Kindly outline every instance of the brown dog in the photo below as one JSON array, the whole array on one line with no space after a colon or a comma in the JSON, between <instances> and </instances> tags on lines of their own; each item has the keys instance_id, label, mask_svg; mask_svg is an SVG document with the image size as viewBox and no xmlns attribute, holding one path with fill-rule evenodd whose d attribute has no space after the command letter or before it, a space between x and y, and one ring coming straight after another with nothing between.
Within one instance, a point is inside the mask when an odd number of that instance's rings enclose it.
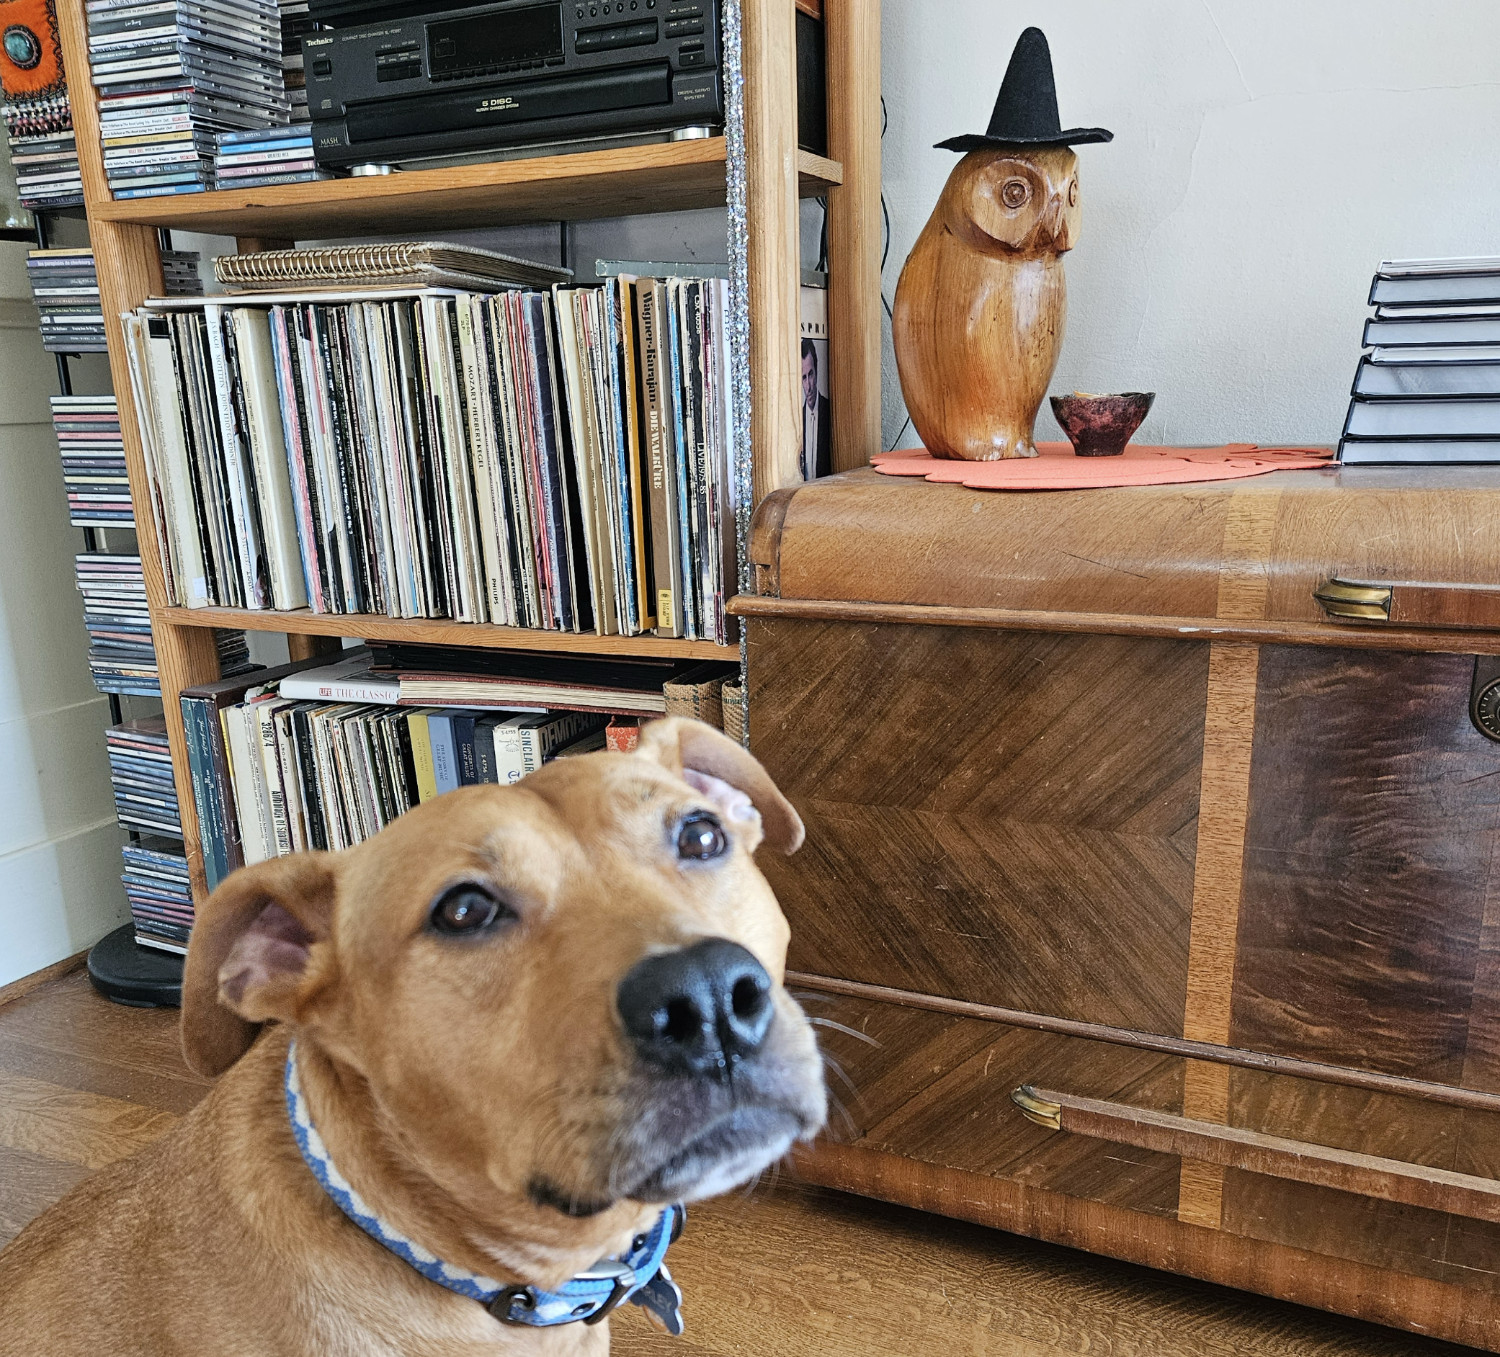
<instances>
[{"instance_id":1,"label":"brown dog","mask_svg":"<svg viewBox=\"0 0 1500 1357\"><path fill-rule=\"evenodd\" d=\"M789 853L802 841L801 821L752 756L705 725L673 720L647 726L636 755L598 754L556 761L513 788L466 788L414 810L373 839L342 854L301 854L236 872L203 907L186 967L182 1031L190 1065L225 1077L181 1126L139 1155L95 1175L24 1231L0 1259L0 1354L64 1354L318 1354L605 1353L608 1323L529 1328L498 1321L483 1304L439 1285L358 1226L320 1186L293 1137L284 1082L292 1038L305 1105L335 1167L369 1209L430 1257L508 1285L554 1290L602 1258L625 1256L662 1217L663 1204L700 1198L748 1179L823 1124L822 1066L808 1022L781 986L788 927L751 854L761 841Z\"/></svg>"}]
</instances>

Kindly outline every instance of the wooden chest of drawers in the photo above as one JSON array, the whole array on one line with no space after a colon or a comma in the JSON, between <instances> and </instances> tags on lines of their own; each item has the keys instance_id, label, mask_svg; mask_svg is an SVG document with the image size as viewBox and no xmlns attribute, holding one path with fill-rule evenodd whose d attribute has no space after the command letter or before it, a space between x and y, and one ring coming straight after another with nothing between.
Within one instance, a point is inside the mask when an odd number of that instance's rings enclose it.
<instances>
[{"instance_id":1,"label":"wooden chest of drawers","mask_svg":"<svg viewBox=\"0 0 1500 1357\"><path fill-rule=\"evenodd\" d=\"M858 471L772 496L757 513L753 548L760 593L735 604L749 629L751 745L808 821L808 846L767 868L793 926L793 976L850 1083L832 1133L802 1164L814 1181L1500 1351L1500 746L1477 726L1470 700L1500 673L1500 468L1289 472L1215 485L1006 496Z\"/></svg>"}]
</instances>

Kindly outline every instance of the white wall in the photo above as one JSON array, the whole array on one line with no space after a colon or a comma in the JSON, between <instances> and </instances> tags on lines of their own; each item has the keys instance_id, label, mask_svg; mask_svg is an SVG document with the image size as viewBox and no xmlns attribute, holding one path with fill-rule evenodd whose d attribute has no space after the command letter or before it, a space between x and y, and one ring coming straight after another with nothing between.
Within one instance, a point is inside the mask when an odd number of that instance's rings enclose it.
<instances>
[{"instance_id":1,"label":"white wall","mask_svg":"<svg viewBox=\"0 0 1500 1357\"><path fill-rule=\"evenodd\" d=\"M884 183L893 229L884 285L891 299L904 260L958 156L931 146L949 135L983 131L1015 39L1027 24L1041 27L1051 42L1063 126L1105 126L1116 133L1112 144L1078 146L1083 212L1082 239L1067 259L1070 300L1067 337L1052 391L1155 390L1159 397L1141 439L1169 443L1338 439L1354 374L1370 277L1381 258L1500 253L1500 5L1491 0L951 0L885 0L883 77L889 122L884 148ZM898 381L887 362L885 424L888 441L902 422ZM1060 437L1044 402L1038 436Z\"/></svg>"},{"instance_id":2,"label":"white wall","mask_svg":"<svg viewBox=\"0 0 1500 1357\"><path fill-rule=\"evenodd\" d=\"M90 682L80 597L74 585L73 556L82 546L81 533L70 525L47 397L57 390L54 360L42 350L24 268L26 246L0 241L0 985L80 950L129 917L119 876L121 835L116 826L103 733L109 722L107 703Z\"/></svg>"}]
</instances>

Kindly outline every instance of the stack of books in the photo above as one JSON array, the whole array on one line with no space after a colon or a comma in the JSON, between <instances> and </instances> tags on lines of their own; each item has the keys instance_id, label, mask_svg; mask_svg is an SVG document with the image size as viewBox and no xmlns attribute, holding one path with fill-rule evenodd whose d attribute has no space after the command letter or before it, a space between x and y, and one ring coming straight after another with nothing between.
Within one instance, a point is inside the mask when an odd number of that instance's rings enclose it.
<instances>
[{"instance_id":1,"label":"stack of books","mask_svg":"<svg viewBox=\"0 0 1500 1357\"><path fill-rule=\"evenodd\" d=\"M215 182L219 189L243 189L331 178L331 174L318 168L314 157L310 121L277 128L219 133L215 163Z\"/></svg>"},{"instance_id":2,"label":"stack of books","mask_svg":"<svg viewBox=\"0 0 1500 1357\"><path fill-rule=\"evenodd\" d=\"M282 75L281 21L275 0L221 0L209 6L194 0L89 0L87 7L91 76L97 91L106 174L115 198L131 198L201 192L213 185L215 136L219 131L284 125L289 119L289 106Z\"/></svg>"},{"instance_id":3,"label":"stack of books","mask_svg":"<svg viewBox=\"0 0 1500 1357\"><path fill-rule=\"evenodd\" d=\"M210 888L239 865L307 849L339 849L360 842L417 804L464 786L513 783L555 758L634 744L641 708L686 710L715 699L731 670L725 667L655 661L621 663L554 655L496 656L501 674L486 675L488 705L409 704L404 676L375 667L391 658L360 650L329 666L293 665L183 691L181 699L193 785ZM437 652L418 661L428 666L442 663ZM547 707L538 700L550 694L562 700Z\"/></svg>"},{"instance_id":4,"label":"stack of books","mask_svg":"<svg viewBox=\"0 0 1500 1357\"><path fill-rule=\"evenodd\" d=\"M43 348L50 352L74 353L106 351L105 329L93 251L90 247L58 249L39 249L28 252L27 275L39 316ZM202 293L197 251L161 251L165 289L168 296L194 296Z\"/></svg>"},{"instance_id":5,"label":"stack of books","mask_svg":"<svg viewBox=\"0 0 1500 1357\"><path fill-rule=\"evenodd\" d=\"M85 527L110 527L133 526L134 518L115 396L75 396L55 395L50 398L53 427L59 443L71 523Z\"/></svg>"},{"instance_id":6,"label":"stack of books","mask_svg":"<svg viewBox=\"0 0 1500 1357\"><path fill-rule=\"evenodd\" d=\"M194 919L194 911L187 860L181 844L157 836L147 836L121 847L124 864L122 877L135 928L135 940L138 944L185 955Z\"/></svg>"},{"instance_id":7,"label":"stack of books","mask_svg":"<svg viewBox=\"0 0 1500 1357\"><path fill-rule=\"evenodd\" d=\"M20 203L44 211L83 203L83 193L67 86L62 67L54 0L33 0L33 4L12 6L6 15L4 41L0 45L0 90L3 94L3 114Z\"/></svg>"},{"instance_id":8,"label":"stack of books","mask_svg":"<svg viewBox=\"0 0 1500 1357\"><path fill-rule=\"evenodd\" d=\"M102 553L79 553L75 558L77 586L84 599L85 623L90 638L89 661L96 687L102 692L140 696L160 696L160 685L140 556ZM215 630L221 674L234 675L251 667L244 632Z\"/></svg>"},{"instance_id":9,"label":"stack of books","mask_svg":"<svg viewBox=\"0 0 1500 1357\"><path fill-rule=\"evenodd\" d=\"M118 821L127 830L181 837L180 816L164 717L156 716L129 721L111 728L105 733Z\"/></svg>"},{"instance_id":10,"label":"stack of books","mask_svg":"<svg viewBox=\"0 0 1500 1357\"><path fill-rule=\"evenodd\" d=\"M716 279L612 279L598 286L489 293L445 287L235 296L193 307L149 303L126 323L152 493L165 506L169 591L181 606L221 606L435 618L607 635L648 633L727 643L735 634L723 607L736 579L727 343L727 285ZM279 267L262 254L232 260L239 270Z\"/></svg>"},{"instance_id":11,"label":"stack of books","mask_svg":"<svg viewBox=\"0 0 1500 1357\"><path fill-rule=\"evenodd\" d=\"M1376 311L1364 328L1365 355L1360 359L1340 449L1343 464L1500 462L1500 257L1384 261L1373 281L1369 299Z\"/></svg>"}]
</instances>

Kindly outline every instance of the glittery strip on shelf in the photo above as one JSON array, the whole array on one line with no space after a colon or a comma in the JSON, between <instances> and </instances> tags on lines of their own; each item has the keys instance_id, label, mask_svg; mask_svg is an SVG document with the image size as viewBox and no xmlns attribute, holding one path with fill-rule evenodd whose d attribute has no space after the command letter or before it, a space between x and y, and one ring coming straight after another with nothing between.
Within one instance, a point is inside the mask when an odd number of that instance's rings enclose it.
<instances>
[{"instance_id":1,"label":"glittery strip on shelf","mask_svg":"<svg viewBox=\"0 0 1500 1357\"><path fill-rule=\"evenodd\" d=\"M749 551L750 522L754 505L753 452L751 442L750 330L748 263L748 229L741 0L724 0L721 9L723 25L722 43L726 130L726 191L729 276L729 342L731 362L730 413L734 459L732 482L734 487L739 591L748 595L754 586ZM747 643L742 619L740 647L740 683L747 682ZM749 717L747 702L745 718L745 740L748 745Z\"/></svg>"}]
</instances>

